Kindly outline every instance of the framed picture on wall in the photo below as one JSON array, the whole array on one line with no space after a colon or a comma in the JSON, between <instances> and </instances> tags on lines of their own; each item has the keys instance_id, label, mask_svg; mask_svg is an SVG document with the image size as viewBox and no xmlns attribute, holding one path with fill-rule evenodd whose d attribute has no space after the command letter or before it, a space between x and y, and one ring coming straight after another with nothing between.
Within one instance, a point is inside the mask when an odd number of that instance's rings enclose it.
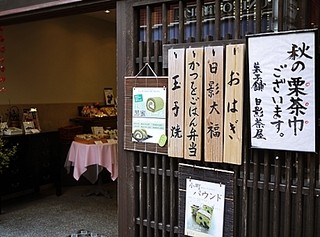
<instances>
[{"instance_id":1,"label":"framed picture on wall","mask_svg":"<svg viewBox=\"0 0 320 237\"><path fill-rule=\"evenodd\" d=\"M113 92L113 89L111 88L104 88L105 101L106 105L113 105L115 104L115 100Z\"/></svg>"}]
</instances>

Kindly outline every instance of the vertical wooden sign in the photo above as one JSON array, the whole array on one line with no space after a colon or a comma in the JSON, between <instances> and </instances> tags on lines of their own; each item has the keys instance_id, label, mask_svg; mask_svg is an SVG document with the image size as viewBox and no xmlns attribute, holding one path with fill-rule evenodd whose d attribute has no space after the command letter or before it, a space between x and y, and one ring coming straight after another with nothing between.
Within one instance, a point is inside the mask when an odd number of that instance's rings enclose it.
<instances>
[{"instance_id":1,"label":"vertical wooden sign","mask_svg":"<svg viewBox=\"0 0 320 237\"><path fill-rule=\"evenodd\" d=\"M202 140L202 108L203 66L203 48L187 48L186 51L186 72L185 79L186 77L185 92L185 123L184 146L184 155L185 159L201 160Z\"/></svg>"},{"instance_id":2,"label":"vertical wooden sign","mask_svg":"<svg viewBox=\"0 0 320 237\"><path fill-rule=\"evenodd\" d=\"M203 130L205 134L204 135L204 156L205 161L210 162L223 162L223 131L224 99L224 83L223 78L224 46L217 46L215 47L206 47L205 50L204 63L205 61L204 90L204 106L205 122Z\"/></svg>"},{"instance_id":3,"label":"vertical wooden sign","mask_svg":"<svg viewBox=\"0 0 320 237\"><path fill-rule=\"evenodd\" d=\"M244 72L244 62L245 44L239 44L237 45L230 45L226 46L226 60L225 83L225 111L224 134L224 162L227 163L238 164L240 165L242 161L242 145L243 103Z\"/></svg>"},{"instance_id":4,"label":"vertical wooden sign","mask_svg":"<svg viewBox=\"0 0 320 237\"><path fill-rule=\"evenodd\" d=\"M168 156L182 158L184 154L183 150L184 140L183 141L184 133L184 106L185 74L185 48L181 49L169 49L168 52Z\"/></svg>"}]
</instances>

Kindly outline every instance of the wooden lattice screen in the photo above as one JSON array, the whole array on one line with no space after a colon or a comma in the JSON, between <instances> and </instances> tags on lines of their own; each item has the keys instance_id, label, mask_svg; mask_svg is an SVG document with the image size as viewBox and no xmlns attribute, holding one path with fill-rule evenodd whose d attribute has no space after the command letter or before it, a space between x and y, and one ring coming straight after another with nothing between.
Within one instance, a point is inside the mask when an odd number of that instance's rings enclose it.
<instances>
[{"instance_id":1,"label":"wooden lattice screen","mask_svg":"<svg viewBox=\"0 0 320 237\"><path fill-rule=\"evenodd\" d=\"M181 162L205 167L229 170L234 172L233 189L235 207L234 212L234 236L269 237L299 237L306 236L314 237L320 235L319 219L320 215L320 167L318 154L267 150L249 149L248 107L245 102L244 110L243 162L241 166L206 162L202 161L188 161L155 153L135 151L125 151L121 163L127 167L122 172L126 179L127 184L120 187L121 192L134 194L127 198L120 198L120 206L128 201L128 213L120 207L120 229L123 222L129 227L119 231L120 236L178 236L183 227L179 225L178 180L179 174L178 167ZM121 1L118 5L118 13L129 16L124 24L119 24L120 36L128 37L127 41L130 51L120 48L124 46L119 44L118 49L134 60L129 61L129 66L119 65L121 78L133 70L133 75L148 62L158 75L168 76L166 50L171 47L206 45L226 45L230 41L237 43L243 43L246 34L265 32L276 30L301 29L311 27L319 23L319 18L315 12L307 16L306 11L320 6L316 1L237 1L181 1ZM295 19L287 9L295 3ZM248 99L248 90L245 90L245 100ZM272 20L276 13L277 21ZM277 3L277 10L272 4ZM126 85L123 81L123 90Z\"/></svg>"}]
</instances>

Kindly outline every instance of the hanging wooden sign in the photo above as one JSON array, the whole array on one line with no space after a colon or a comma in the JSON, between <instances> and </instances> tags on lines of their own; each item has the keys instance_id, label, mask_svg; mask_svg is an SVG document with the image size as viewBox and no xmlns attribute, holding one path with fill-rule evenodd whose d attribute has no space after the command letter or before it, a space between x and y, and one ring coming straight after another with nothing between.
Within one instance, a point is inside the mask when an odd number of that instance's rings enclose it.
<instances>
[{"instance_id":1,"label":"hanging wooden sign","mask_svg":"<svg viewBox=\"0 0 320 237\"><path fill-rule=\"evenodd\" d=\"M143 67L140 71L137 76L126 76L124 82L125 93L124 94L125 98L124 121L125 121L124 128L124 149L129 150L147 152L167 155L167 129L162 127L165 126L166 122L162 122L166 115L166 96L162 94L159 96L154 96L161 91L166 91L163 89L168 87L168 77L161 77L154 74L156 76L139 76L140 72L145 68ZM152 115L160 122L152 123ZM153 89L156 93L152 94ZM162 134L158 135L160 130ZM153 72L150 66L149 69ZM165 129L165 134L162 133ZM135 106L137 109L133 110ZM151 92L152 96L149 96ZM143 122L144 119L146 123Z\"/></svg>"},{"instance_id":2,"label":"hanging wooden sign","mask_svg":"<svg viewBox=\"0 0 320 237\"><path fill-rule=\"evenodd\" d=\"M186 74L185 76L186 80L185 87L185 124L184 147L184 158L187 159L197 160L201 160L202 144L202 109L203 77L203 48L187 48L186 51Z\"/></svg>"},{"instance_id":3,"label":"hanging wooden sign","mask_svg":"<svg viewBox=\"0 0 320 237\"><path fill-rule=\"evenodd\" d=\"M217 46L215 47L206 47L205 50L204 63L205 61L204 90L203 89L204 97L204 110L205 122L203 127L204 133L204 157L205 161L210 162L223 162L223 126L224 104L224 83L223 79L224 77L223 73L224 63L224 46Z\"/></svg>"},{"instance_id":4,"label":"hanging wooden sign","mask_svg":"<svg viewBox=\"0 0 320 237\"><path fill-rule=\"evenodd\" d=\"M224 162L227 163L238 164L240 165L242 161L242 152L243 108L244 67L245 44L239 44L237 45L226 45L226 60L225 83L225 106L224 139Z\"/></svg>"},{"instance_id":5,"label":"hanging wooden sign","mask_svg":"<svg viewBox=\"0 0 320 237\"><path fill-rule=\"evenodd\" d=\"M185 49L169 49L168 52L168 66L169 64L168 73L168 136L168 156L182 158L184 154L184 138L183 140L184 132L184 120L185 92L184 94L185 86Z\"/></svg>"}]
</instances>

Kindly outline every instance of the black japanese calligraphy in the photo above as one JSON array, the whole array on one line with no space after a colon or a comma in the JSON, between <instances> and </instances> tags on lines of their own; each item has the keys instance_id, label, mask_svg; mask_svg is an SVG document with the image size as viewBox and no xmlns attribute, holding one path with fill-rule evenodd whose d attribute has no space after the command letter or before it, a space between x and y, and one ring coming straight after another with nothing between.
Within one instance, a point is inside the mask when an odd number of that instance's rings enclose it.
<instances>
[{"instance_id":1,"label":"black japanese calligraphy","mask_svg":"<svg viewBox=\"0 0 320 237\"><path fill-rule=\"evenodd\" d=\"M217 124L213 124L211 121L210 124L207 128L207 134L209 134L211 139L215 137L220 137L221 131L220 133L220 128L219 124L215 123Z\"/></svg>"},{"instance_id":2,"label":"black japanese calligraphy","mask_svg":"<svg viewBox=\"0 0 320 237\"><path fill-rule=\"evenodd\" d=\"M175 75L172 77L173 83L173 87L171 88L173 91L181 88L181 82L179 82L180 76L179 75Z\"/></svg>"},{"instance_id":3,"label":"black japanese calligraphy","mask_svg":"<svg viewBox=\"0 0 320 237\"><path fill-rule=\"evenodd\" d=\"M172 108L173 113L174 117L178 117L180 108L179 103L178 101L174 101L174 106Z\"/></svg>"},{"instance_id":4,"label":"black japanese calligraphy","mask_svg":"<svg viewBox=\"0 0 320 237\"><path fill-rule=\"evenodd\" d=\"M281 130L281 125L286 123L288 127L293 128L293 135L297 136L299 131L303 131L304 118L298 119L300 116L304 116L306 113L308 103L304 101L303 97L307 95L305 90L306 86L306 81L300 76L300 72L304 71L307 68L304 62L299 59L303 58L308 59L313 59L307 52L310 47L303 42L301 46L294 44L291 45L291 49L287 51L288 56L287 58L287 62L280 65L276 68L274 68L274 73L273 75L275 79L272 83L274 86L273 91L276 95L271 97L271 99L275 106L274 105L273 117L274 121L270 122L276 129L276 131L282 138L285 134ZM289 98L290 105L285 109L288 113L293 115L293 117L288 119L288 121L282 121L282 113L284 113L283 104L283 97ZM287 90L284 88L288 88L286 94L282 92ZM292 67L287 67L291 64L292 62ZM286 70L290 69L291 73ZM282 86L284 89L280 90ZM282 76L282 72L285 76Z\"/></svg>"},{"instance_id":5,"label":"black japanese calligraphy","mask_svg":"<svg viewBox=\"0 0 320 237\"><path fill-rule=\"evenodd\" d=\"M259 62L255 62L254 65L253 71L254 79L253 77L254 82L252 86L253 90L256 91L263 91L266 84L267 83L264 83L261 76L262 72L260 67Z\"/></svg>"},{"instance_id":6,"label":"black japanese calligraphy","mask_svg":"<svg viewBox=\"0 0 320 237\"><path fill-rule=\"evenodd\" d=\"M264 112L262 102L263 102L261 98L255 97L254 100L254 109L252 110L254 119L255 119L254 123L252 125L255 129L255 134L253 134L253 138L266 140L266 136L265 138L264 133L265 124L263 121L264 116ZM254 62L253 68L252 71L254 76L253 77L253 84L251 88L258 93L263 93L264 89L266 85L263 80L263 73L259 62Z\"/></svg>"},{"instance_id":7,"label":"black japanese calligraphy","mask_svg":"<svg viewBox=\"0 0 320 237\"><path fill-rule=\"evenodd\" d=\"M187 90L189 94L189 101L187 101L187 105L186 110L188 118L186 137L189 140L187 150L188 148L188 156L192 157L196 156L198 151L197 140L200 139L199 135L200 131L198 127L198 120L201 114L199 107L200 97L201 92L199 86L198 81L201 75L200 76L199 72L201 68L201 63L202 62L198 61L197 54L200 51L192 50L191 54L192 56L189 62L187 62L188 68L188 81Z\"/></svg>"},{"instance_id":8,"label":"black japanese calligraphy","mask_svg":"<svg viewBox=\"0 0 320 237\"><path fill-rule=\"evenodd\" d=\"M182 132L181 128L179 124L175 125L177 126L172 126L171 129L171 138L182 138Z\"/></svg>"}]
</instances>

